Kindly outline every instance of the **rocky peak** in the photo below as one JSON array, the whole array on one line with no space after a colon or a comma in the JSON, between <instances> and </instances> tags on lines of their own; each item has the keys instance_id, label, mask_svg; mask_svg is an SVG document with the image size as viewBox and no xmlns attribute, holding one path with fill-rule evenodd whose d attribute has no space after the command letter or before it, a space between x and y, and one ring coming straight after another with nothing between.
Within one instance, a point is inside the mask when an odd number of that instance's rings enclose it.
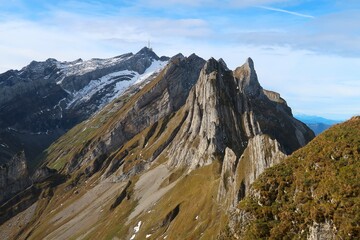
<instances>
[{"instance_id":1,"label":"rocky peak","mask_svg":"<svg viewBox=\"0 0 360 240\"><path fill-rule=\"evenodd\" d=\"M217 61L223 66L224 69L228 71L229 69L227 66L226 62L221 58Z\"/></svg>"},{"instance_id":2,"label":"rocky peak","mask_svg":"<svg viewBox=\"0 0 360 240\"><path fill-rule=\"evenodd\" d=\"M240 67L237 68L234 72L234 76L237 80L240 90L249 96L256 96L260 94L262 89L258 81L257 75L254 67L254 63L252 59L248 58L245 63L245 64Z\"/></svg>"},{"instance_id":3,"label":"rocky peak","mask_svg":"<svg viewBox=\"0 0 360 240\"><path fill-rule=\"evenodd\" d=\"M254 63L252 59L253 58L248 57L246 60L246 63L245 63L250 69L255 71L254 67Z\"/></svg>"},{"instance_id":4,"label":"rocky peak","mask_svg":"<svg viewBox=\"0 0 360 240\"><path fill-rule=\"evenodd\" d=\"M157 60L159 60L160 59L153 50L147 47L143 47L140 51L135 54L135 56L138 56L151 58Z\"/></svg>"},{"instance_id":5,"label":"rocky peak","mask_svg":"<svg viewBox=\"0 0 360 240\"><path fill-rule=\"evenodd\" d=\"M181 53L179 53L177 54L172 57L171 57L169 62L177 62L185 59L185 56Z\"/></svg>"},{"instance_id":6,"label":"rocky peak","mask_svg":"<svg viewBox=\"0 0 360 240\"><path fill-rule=\"evenodd\" d=\"M43 62L33 61L29 64L29 65L22 69L24 73L30 72L31 73L36 73L40 74L43 73L47 74L44 71L48 70L46 69L57 67L57 65L58 61L56 59L50 58ZM33 76L25 74L24 74L22 75L29 76L30 78Z\"/></svg>"},{"instance_id":7,"label":"rocky peak","mask_svg":"<svg viewBox=\"0 0 360 240\"><path fill-rule=\"evenodd\" d=\"M210 58L206 63L203 69L204 72L205 70L205 74L209 74L215 71L216 71L216 72L220 70L220 65L214 58Z\"/></svg>"}]
</instances>

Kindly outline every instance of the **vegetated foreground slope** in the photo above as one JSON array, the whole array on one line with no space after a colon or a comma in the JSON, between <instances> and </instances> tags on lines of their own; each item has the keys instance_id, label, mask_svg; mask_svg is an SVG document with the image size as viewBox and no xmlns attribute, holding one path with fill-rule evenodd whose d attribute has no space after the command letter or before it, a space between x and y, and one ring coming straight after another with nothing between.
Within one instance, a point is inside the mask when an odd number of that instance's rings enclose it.
<instances>
[{"instance_id":1,"label":"vegetated foreground slope","mask_svg":"<svg viewBox=\"0 0 360 240\"><path fill-rule=\"evenodd\" d=\"M247 193L250 185L259 174L311 140L314 136L311 130L292 116L291 110L278 93L265 90L259 84L252 60L248 59L245 64L233 71L228 69L222 60L211 59L206 61L195 55L185 57L180 54L170 59L168 65L146 85L136 90L131 89L88 120L76 126L47 149L44 164L38 170L38 180L31 191L17 196L22 204L9 203L0 207L0 212L4 213L0 230L2 238L58 239L215 239L225 223L229 210L234 208ZM29 217L19 227L17 211L20 206L24 211L20 213Z\"/></svg>"},{"instance_id":2,"label":"vegetated foreground slope","mask_svg":"<svg viewBox=\"0 0 360 240\"><path fill-rule=\"evenodd\" d=\"M305 147L297 151L280 164L266 170L255 182L252 187L251 194L239 204L240 212L233 215L233 220L229 225L234 232L230 236L237 236L243 239L307 239L360 239L360 117L356 116L344 123L334 126L317 137Z\"/></svg>"}]
</instances>

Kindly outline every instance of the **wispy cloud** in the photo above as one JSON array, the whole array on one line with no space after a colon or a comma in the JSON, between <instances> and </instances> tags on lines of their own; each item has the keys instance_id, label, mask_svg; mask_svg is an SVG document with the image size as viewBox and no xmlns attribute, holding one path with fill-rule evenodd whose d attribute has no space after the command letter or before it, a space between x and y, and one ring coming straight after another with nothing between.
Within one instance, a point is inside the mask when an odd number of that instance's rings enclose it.
<instances>
[{"instance_id":1,"label":"wispy cloud","mask_svg":"<svg viewBox=\"0 0 360 240\"><path fill-rule=\"evenodd\" d=\"M264 5L281 3L286 2L290 2L290 0L227 0L222 2L222 4L219 4L219 1L215 0L169 0L165 1L161 0L138 0L138 2L142 2L141 3L158 7L162 7L171 5L174 6L181 6L202 7L202 8L211 7L221 8L232 7L242 8L249 7L255 5Z\"/></svg>"},{"instance_id":2,"label":"wispy cloud","mask_svg":"<svg viewBox=\"0 0 360 240\"><path fill-rule=\"evenodd\" d=\"M292 11L290 11L283 9L270 7L264 6L257 6L255 7L267 10L279 12L288 14L300 17L309 18L315 18L314 16L300 13Z\"/></svg>"}]
</instances>

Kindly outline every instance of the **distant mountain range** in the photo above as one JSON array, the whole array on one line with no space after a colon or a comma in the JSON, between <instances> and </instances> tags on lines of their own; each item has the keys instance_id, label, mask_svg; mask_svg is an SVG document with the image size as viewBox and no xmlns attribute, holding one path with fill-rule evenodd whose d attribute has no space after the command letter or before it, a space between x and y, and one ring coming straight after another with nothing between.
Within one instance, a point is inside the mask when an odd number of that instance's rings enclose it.
<instances>
[{"instance_id":1,"label":"distant mountain range","mask_svg":"<svg viewBox=\"0 0 360 240\"><path fill-rule=\"evenodd\" d=\"M343 122L342 121L336 120L327 119L322 117L309 115L299 114L295 114L294 117L303 122L313 130L316 135L318 135L333 125L339 123Z\"/></svg>"}]
</instances>

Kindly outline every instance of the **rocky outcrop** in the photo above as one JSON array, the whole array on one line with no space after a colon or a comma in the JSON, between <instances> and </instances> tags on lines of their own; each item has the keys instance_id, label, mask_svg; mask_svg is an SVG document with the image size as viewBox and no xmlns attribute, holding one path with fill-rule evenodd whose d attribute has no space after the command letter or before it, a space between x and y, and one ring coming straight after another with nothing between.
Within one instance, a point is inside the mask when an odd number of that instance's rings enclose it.
<instances>
[{"instance_id":1,"label":"rocky outcrop","mask_svg":"<svg viewBox=\"0 0 360 240\"><path fill-rule=\"evenodd\" d=\"M0 204L7 200L15 194L25 189L26 187L31 185L31 182L29 176L24 152L20 152L13 157L9 162L0 166Z\"/></svg>"},{"instance_id":2,"label":"rocky outcrop","mask_svg":"<svg viewBox=\"0 0 360 240\"><path fill-rule=\"evenodd\" d=\"M268 168L279 162L286 157L286 155L281 148L280 144L266 135L257 135L250 139L246 148L240 158L237 158L233 151L228 148L226 149L221 174L220 182L217 199L228 207L236 207L239 201L241 201L247 194L251 184L256 180L258 176Z\"/></svg>"},{"instance_id":3,"label":"rocky outcrop","mask_svg":"<svg viewBox=\"0 0 360 240\"><path fill-rule=\"evenodd\" d=\"M31 177L32 182L35 183L40 183L53 176L58 173L57 172L57 171L53 169L51 169L45 166L38 168L35 172Z\"/></svg>"},{"instance_id":4,"label":"rocky outcrop","mask_svg":"<svg viewBox=\"0 0 360 240\"><path fill-rule=\"evenodd\" d=\"M247 166L249 171L245 174L246 178L244 179L247 187L267 168L272 166L277 163L286 156L279 143L276 139L272 139L266 135L257 135L249 140L248 145L243 154L239 160L239 166ZM242 171L241 167L239 170Z\"/></svg>"},{"instance_id":5,"label":"rocky outcrop","mask_svg":"<svg viewBox=\"0 0 360 240\"><path fill-rule=\"evenodd\" d=\"M226 148L222 166L220 182L217 197L217 201L219 202L223 202L225 206L226 205L230 205L235 193L234 188L236 180L236 167L238 159L237 158L235 154L230 148Z\"/></svg>"},{"instance_id":6,"label":"rocky outcrop","mask_svg":"<svg viewBox=\"0 0 360 240\"><path fill-rule=\"evenodd\" d=\"M324 240L322 239L331 240L336 239L335 231L334 230L334 226L328 222L324 222L326 223L314 223L309 229L309 234L307 238L309 240Z\"/></svg>"}]
</instances>

